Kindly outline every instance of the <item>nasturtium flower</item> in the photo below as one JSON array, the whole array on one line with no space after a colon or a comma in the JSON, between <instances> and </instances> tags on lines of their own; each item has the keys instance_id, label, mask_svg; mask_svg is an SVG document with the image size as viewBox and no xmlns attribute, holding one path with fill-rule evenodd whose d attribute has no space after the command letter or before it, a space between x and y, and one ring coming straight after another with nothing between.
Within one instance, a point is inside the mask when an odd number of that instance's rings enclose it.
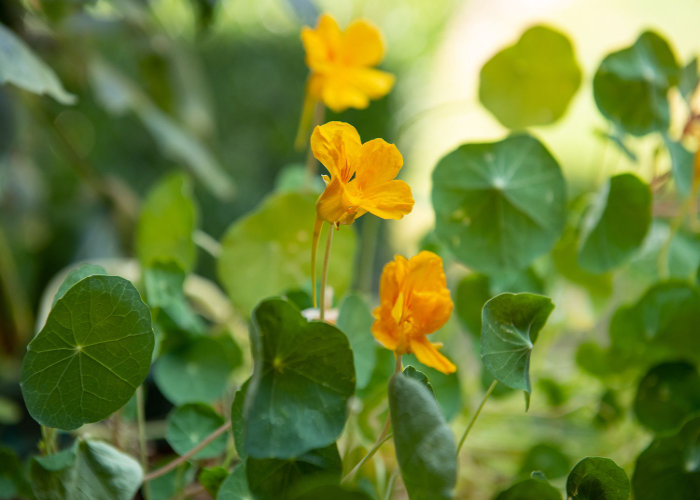
<instances>
[{"instance_id":1,"label":"nasturtium flower","mask_svg":"<svg viewBox=\"0 0 700 500\"><path fill-rule=\"evenodd\" d=\"M395 179L403 164L403 158L396 146L381 139L374 139L363 144L356 129L347 123L337 122L330 122L316 127L311 137L311 148L314 155L327 169L330 175L322 175L327 187L318 199L316 205L317 214L313 237L311 266L315 301L315 269L318 240L323 221L329 222L337 229L342 224L352 224L354 220L368 212L384 219L399 219L411 212L414 202L410 187L405 182Z\"/></svg>"},{"instance_id":2,"label":"nasturtium flower","mask_svg":"<svg viewBox=\"0 0 700 500\"><path fill-rule=\"evenodd\" d=\"M431 343L426 336L440 329L448 320L453 309L453 305L448 288L441 258L432 252L423 251L409 260L399 255L384 267L380 282L380 304L373 312L375 319L372 329L373 336L385 347L393 351L397 356L413 353L421 363L446 374L455 372L457 367L438 351L443 345L439 343Z\"/></svg>"},{"instance_id":3,"label":"nasturtium flower","mask_svg":"<svg viewBox=\"0 0 700 500\"><path fill-rule=\"evenodd\" d=\"M307 86L307 99L313 102L320 101L333 111L340 112L350 108L362 109L368 107L370 99L378 99L389 93L395 82L394 75L373 68L384 58L384 44L379 30L367 21L359 20L352 22L345 31L341 31L335 19L324 13L319 19L316 29L308 27L303 28L301 36L306 53L306 62L311 72Z\"/></svg>"}]
</instances>

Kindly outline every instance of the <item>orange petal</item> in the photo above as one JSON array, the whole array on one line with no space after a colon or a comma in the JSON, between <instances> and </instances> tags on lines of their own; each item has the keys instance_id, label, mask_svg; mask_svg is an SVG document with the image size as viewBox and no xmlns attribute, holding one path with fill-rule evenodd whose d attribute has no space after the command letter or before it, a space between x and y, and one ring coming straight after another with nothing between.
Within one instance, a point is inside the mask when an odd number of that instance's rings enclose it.
<instances>
[{"instance_id":1,"label":"orange petal","mask_svg":"<svg viewBox=\"0 0 700 500\"><path fill-rule=\"evenodd\" d=\"M401 154L395 145L388 143L382 139L375 139L362 144L360 152L359 161L356 173L356 177L360 187L364 191L381 184L394 180L403 165L403 159Z\"/></svg>"},{"instance_id":2,"label":"orange petal","mask_svg":"<svg viewBox=\"0 0 700 500\"><path fill-rule=\"evenodd\" d=\"M337 23L333 17L327 14L323 14L319 18L317 26L315 29L304 27L301 34L302 41L306 52L306 61L308 66L315 71L323 70L335 59L340 55L341 45L343 38L342 34Z\"/></svg>"},{"instance_id":3,"label":"orange petal","mask_svg":"<svg viewBox=\"0 0 700 500\"><path fill-rule=\"evenodd\" d=\"M371 99L378 99L388 94L391 90L395 82L395 78L392 74L372 68L353 68L347 70L343 75L344 80L366 96Z\"/></svg>"},{"instance_id":4,"label":"orange petal","mask_svg":"<svg viewBox=\"0 0 700 500\"><path fill-rule=\"evenodd\" d=\"M373 314L376 319L372 326L372 333L375 339L386 348L392 350L392 351L396 349L399 343L399 334L397 325L392 319L390 314L386 314L386 309L382 306L375 308Z\"/></svg>"},{"instance_id":5,"label":"orange petal","mask_svg":"<svg viewBox=\"0 0 700 500\"><path fill-rule=\"evenodd\" d=\"M369 104L369 97L361 90L343 78L342 73L336 73L328 76L325 80L322 91L322 99L325 105L333 111L337 113L347 110L348 108L363 109L367 108Z\"/></svg>"},{"instance_id":6,"label":"orange petal","mask_svg":"<svg viewBox=\"0 0 700 500\"><path fill-rule=\"evenodd\" d=\"M395 260L388 263L384 266L380 279L380 289L379 287L380 303L387 307L390 312L393 309L398 298L401 293L408 269L408 261L402 255L396 255Z\"/></svg>"},{"instance_id":7,"label":"orange petal","mask_svg":"<svg viewBox=\"0 0 700 500\"><path fill-rule=\"evenodd\" d=\"M329 122L314 129L311 138L311 146L314 156L324 165L331 175L332 179L337 178L344 183L348 182L354 173L354 167L357 163L361 146L360 137L355 128L344 122Z\"/></svg>"},{"instance_id":8,"label":"orange petal","mask_svg":"<svg viewBox=\"0 0 700 500\"><path fill-rule=\"evenodd\" d=\"M409 340L411 350L422 364L435 369L445 374L455 373L456 367L451 361L441 354L439 352L435 345L431 343L423 336Z\"/></svg>"},{"instance_id":9,"label":"orange petal","mask_svg":"<svg viewBox=\"0 0 700 500\"><path fill-rule=\"evenodd\" d=\"M384 44L379 29L368 21L362 20L358 20L351 23L345 31L341 46L342 60L345 64L355 66L375 66L381 61L384 55Z\"/></svg>"},{"instance_id":10,"label":"orange petal","mask_svg":"<svg viewBox=\"0 0 700 500\"><path fill-rule=\"evenodd\" d=\"M398 180L394 180L376 186L364 192L360 201L361 206L367 211L383 219L392 219L396 220L400 219L405 215L411 212L414 204L410 188L405 182Z\"/></svg>"}]
</instances>

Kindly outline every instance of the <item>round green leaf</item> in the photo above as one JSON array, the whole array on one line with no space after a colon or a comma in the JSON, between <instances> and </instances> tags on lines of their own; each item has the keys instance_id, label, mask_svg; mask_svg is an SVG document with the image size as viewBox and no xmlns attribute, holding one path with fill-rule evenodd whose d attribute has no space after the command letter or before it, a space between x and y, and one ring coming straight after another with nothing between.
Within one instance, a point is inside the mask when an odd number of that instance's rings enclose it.
<instances>
[{"instance_id":1,"label":"round green leaf","mask_svg":"<svg viewBox=\"0 0 700 500\"><path fill-rule=\"evenodd\" d=\"M540 443L529 449L523 458L520 469L521 473L528 476L534 471L541 471L548 479L555 479L565 476L569 473L571 462L568 456L564 454L558 446L546 443Z\"/></svg>"},{"instance_id":2,"label":"round green leaf","mask_svg":"<svg viewBox=\"0 0 700 500\"><path fill-rule=\"evenodd\" d=\"M203 337L197 338L183 346L162 356L155 364L154 373L155 382L159 389L167 399L176 405L194 402L212 402L220 398L225 390L229 373L229 364L225 353L220 344L212 338Z\"/></svg>"},{"instance_id":3,"label":"round green leaf","mask_svg":"<svg viewBox=\"0 0 700 500\"><path fill-rule=\"evenodd\" d=\"M347 335L353 352L356 376L356 389L361 389L367 386L371 377L376 361L376 349L377 343L371 333L371 329L374 319L365 301L357 294L350 294L341 302L336 326Z\"/></svg>"},{"instance_id":4,"label":"round green leaf","mask_svg":"<svg viewBox=\"0 0 700 500\"><path fill-rule=\"evenodd\" d=\"M466 144L444 157L434 170L432 198L436 219L436 234L455 256L467 266L487 274L508 272L525 268L536 258L550 250L564 229L566 208L566 187L559 165L543 145L536 139L528 135L515 135L496 143Z\"/></svg>"},{"instance_id":5,"label":"round green leaf","mask_svg":"<svg viewBox=\"0 0 700 500\"><path fill-rule=\"evenodd\" d=\"M634 411L641 424L657 433L675 429L688 416L695 411L700 409L700 378L695 367L691 364L683 362L673 362L659 365L651 369L640 382L634 402Z\"/></svg>"},{"instance_id":6,"label":"round green leaf","mask_svg":"<svg viewBox=\"0 0 700 500\"><path fill-rule=\"evenodd\" d=\"M167 417L166 440L176 453L182 456L197 446L208 436L224 424L224 418L207 405L203 404L187 404L173 410ZM223 454L226 450L227 440L227 434L224 433L194 455L193 459L203 459L216 457Z\"/></svg>"},{"instance_id":7,"label":"round green leaf","mask_svg":"<svg viewBox=\"0 0 700 500\"><path fill-rule=\"evenodd\" d=\"M54 298L52 306L74 285L81 280L91 275L106 275L108 274L102 266L89 264L88 262L80 265L68 273L66 277L59 287Z\"/></svg>"},{"instance_id":8,"label":"round green leaf","mask_svg":"<svg viewBox=\"0 0 700 500\"><path fill-rule=\"evenodd\" d=\"M646 450L641 453L637 459L636 465L632 480L632 487L635 500L684 500L697 499L700 491L700 427L700 418L694 418L686 423L676 434L655 439Z\"/></svg>"},{"instance_id":9,"label":"round green leaf","mask_svg":"<svg viewBox=\"0 0 700 500\"><path fill-rule=\"evenodd\" d=\"M253 330L251 334L254 347L254 372L247 390L244 411L244 445L247 456L257 458L289 458L332 444L342 432L347 414L347 403L355 388L353 354L346 336L334 326L323 322L309 322L288 302L278 299L270 299L262 302L253 313Z\"/></svg>"},{"instance_id":10,"label":"round green leaf","mask_svg":"<svg viewBox=\"0 0 700 500\"><path fill-rule=\"evenodd\" d=\"M596 457L587 457L580 461L573 469L568 477L566 486L568 498L572 500L628 500L630 493L630 483L624 470L608 458Z\"/></svg>"},{"instance_id":11,"label":"round green leaf","mask_svg":"<svg viewBox=\"0 0 700 500\"><path fill-rule=\"evenodd\" d=\"M58 300L48 316L45 326L29 344L22 368L21 386L27 408L34 419L42 425L68 430L75 429L86 423L97 422L107 417L127 403L148 373L154 346L154 335L151 325L151 313L130 281L114 276L92 275L81 280L71 288Z\"/></svg>"},{"instance_id":12,"label":"round green leaf","mask_svg":"<svg viewBox=\"0 0 700 500\"><path fill-rule=\"evenodd\" d=\"M505 293L495 297L487 302L483 309L482 315L481 356L487 369L498 381L511 388L526 391L528 404L531 387L529 375L529 366L531 353L540 331L546 322L554 306L548 297L526 293L515 294Z\"/></svg>"},{"instance_id":13,"label":"round green leaf","mask_svg":"<svg viewBox=\"0 0 700 500\"><path fill-rule=\"evenodd\" d=\"M246 464L244 463L236 467L224 481L219 489L216 499L219 500L253 500L254 498L249 490L246 475Z\"/></svg>"},{"instance_id":14,"label":"round green leaf","mask_svg":"<svg viewBox=\"0 0 700 500\"><path fill-rule=\"evenodd\" d=\"M669 126L669 105L667 95L670 88L678 83L679 67L673 52L666 41L657 34L649 31L642 33L632 46L610 54L604 58L594 77L593 86L595 100L600 112L621 129L633 135L640 136L656 131L666 131Z\"/></svg>"},{"instance_id":15,"label":"round green leaf","mask_svg":"<svg viewBox=\"0 0 700 500\"><path fill-rule=\"evenodd\" d=\"M234 305L248 315L260 300L310 283L311 242L316 214L315 208L316 196L293 193L271 195L252 213L236 221L227 231L222 241L223 249L218 262L218 276ZM353 274L351 264L354 260L356 241L353 227L344 226L334 234L328 281L339 297L349 285ZM317 276L321 276L322 258L318 258Z\"/></svg>"},{"instance_id":16,"label":"round green leaf","mask_svg":"<svg viewBox=\"0 0 700 500\"><path fill-rule=\"evenodd\" d=\"M521 129L531 126L551 124L563 116L571 100L581 84L581 71L576 60L572 44L564 34L544 26L535 26L524 32L516 44L504 49L491 58L481 69L480 75L479 98L482 103L503 125L512 129Z\"/></svg>"},{"instance_id":17,"label":"round green leaf","mask_svg":"<svg viewBox=\"0 0 700 500\"><path fill-rule=\"evenodd\" d=\"M138 257L143 267L148 268L157 261L173 260L187 272L193 268L196 258L196 249L193 237L197 224L198 214L188 177L180 172L167 176L152 188L144 201L138 222L136 236Z\"/></svg>"},{"instance_id":18,"label":"round green leaf","mask_svg":"<svg viewBox=\"0 0 700 500\"><path fill-rule=\"evenodd\" d=\"M598 194L597 200L591 208L585 219L582 234L582 243L578 257L581 268L591 273L604 273L626 262L642 244L650 226L652 217L652 195L649 186L633 174L627 173L611 177Z\"/></svg>"},{"instance_id":19,"label":"round green leaf","mask_svg":"<svg viewBox=\"0 0 700 500\"><path fill-rule=\"evenodd\" d=\"M299 492L307 491L317 486L338 483L342 472L342 463L336 443L324 448L309 451L291 460L248 458L246 462L246 476L250 491L257 500L284 500L296 498Z\"/></svg>"},{"instance_id":20,"label":"round green leaf","mask_svg":"<svg viewBox=\"0 0 700 500\"><path fill-rule=\"evenodd\" d=\"M561 500L562 496L559 491L548 483L537 479L528 479L515 484L506 490L501 492L496 498L496 500Z\"/></svg>"},{"instance_id":21,"label":"round green leaf","mask_svg":"<svg viewBox=\"0 0 700 500\"><path fill-rule=\"evenodd\" d=\"M72 448L44 457L35 457L31 460L30 473L33 492L38 500L95 499L132 500L141 485L143 474L141 466L132 458L104 442L77 440Z\"/></svg>"},{"instance_id":22,"label":"round green leaf","mask_svg":"<svg viewBox=\"0 0 700 500\"><path fill-rule=\"evenodd\" d=\"M397 458L406 489L411 500L428 500L451 499L457 478L457 454L453 434L433 396L424 384L400 373L392 377L389 384L389 395L390 413Z\"/></svg>"}]
</instances>

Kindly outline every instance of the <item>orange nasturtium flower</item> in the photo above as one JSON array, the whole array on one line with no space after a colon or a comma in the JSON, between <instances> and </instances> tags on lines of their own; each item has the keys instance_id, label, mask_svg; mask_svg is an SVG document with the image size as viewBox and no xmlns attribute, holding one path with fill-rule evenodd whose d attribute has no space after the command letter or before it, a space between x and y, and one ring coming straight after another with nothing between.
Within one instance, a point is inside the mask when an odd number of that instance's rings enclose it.
<instances>
[{"instance_id":1,"label":"orange nasturtium flower","mask_svg":"<svg viewBox=\"0 0 700 500\"><path fill-rule=\"evenodd\" d=\"M448 374L456 371L456 366L438 351L442 344L430 342L425 336L439 330L448 320L454 307L447 286L441 258L432 252L423 251L409 260L399 255L384 267L380 282L380 304L373 312L375 319L372 329L373 336L385 347L394 351L397 356L414 353L420 362L443 373Z\"/></svg>"},{"instance_id":2,"label":"orange nasturtium flower","mask_svg":"<svg viewBox=\"0 0 700 500\"><path fill-rule=\"evenodd\" d=\"M346 123L338 122L330 122L315 128L311 137L311 148L314 155L327 169L331 177L323 175L326 187L316 203L317 215L312 244L312 254L311 265L314 302L316 297L315 288L315 271L318 240L323 222L328 222L338 228L340 224L352 224L355 219L369 212L381 218L398 220L412 211L414 202L410 188L405 182L395 179L403 164L403 158L396 146L381 139L374 139L363 144L358 133L354 127Z\"/></svg>"},{"instance_id":3,"label":"orange nasturtium flower","mask_svg":"<svg viewBox=\"0 0 700 500\"><path fill-rule=\"evenodd\" d=\"M367 107L370 99L378 99L388 94L395 82L394 75L373 68L384 58L384 46L380 32L376 27L364 20L358 20L351 23L345 31L341 31L335 19L324 13L319 19L316 28L304 27L301 36L306 53L306 62L311 71L307 87L307 99L311 104L320 101L333 111L340 112L350 108L362 109Z\"/></svg>"}]
</instances>

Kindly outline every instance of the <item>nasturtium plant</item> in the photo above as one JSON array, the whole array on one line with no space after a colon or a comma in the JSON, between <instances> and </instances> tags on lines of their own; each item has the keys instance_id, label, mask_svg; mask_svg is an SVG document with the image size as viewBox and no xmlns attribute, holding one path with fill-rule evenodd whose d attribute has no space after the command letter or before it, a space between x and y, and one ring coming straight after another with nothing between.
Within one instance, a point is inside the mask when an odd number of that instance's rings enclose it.
<instances>
[{"instance_id":1,"label":"nasturtium plant","mask_svg":"<svg viewBox=\"0 0 700 500\"><path fill-rule=\"evenodd\" d=\"M528 476L535 471L540 471L549 479L553 480L567 475L571 467L570 459L559 446L549 443L539 443L528 450L523 458L520 470L522 474Z\"/></svg>"},{"instance_id":2,"label":"nasturtium plant","mask_svg":"<svg viewBox=\"0 0 700 500\"><path fill-rule=\"evenodd\" d=\"M512 129L522 129L526 127L551 124L562 117L581 82L581 70L576 60L572 44L565 34L545 26L534 26L525 31L517 43L504 49L492 57L482 68L480 74L479 97L483 105L505 126Z\"/></svg>"},{"instance_id":3,"label":"nasturtium plant","mask_svg":"<svg viewBox=\"0 0 700 500\"><path fill-rule=\"evenodd\" d=\"M167 420L166 439L169 445L180 455L184 455L194 448L209 435L225 423L224 418L209 406L199 403L189 403L174 409L168 416ZM193 455L193 459L202 459L211 458L221 455L226 451L227 441L227 436L223 435L218 437L204 448Z\"/></svg>"},{"instance_id":4,"label":"nasturtium plant","mask_svg":"<svg viewBox=\"0 0 700 500\"><path fill-rule=\"evenodd\" d=\"M235 467L235 468L221 484L216 497L217 500L253 500L253 497L249 490L248 486L245 462Z\"/></svg>"},{"instance_id":5,"label":"nasturtium plant","mask_svg":"<svg viewBox=\"0 0 700 500\"><path fill-rule=\"evenodd\" d=\"M531 478L515 484L506 490L499 493L494 500L562 500L562 495L558 490L547 482L539 479Z\"/></svg>"},{"instance_id":6,"label":"nasturtium plant","mask_svg":"<svg viewBox=\"0 0 700 500\"><path fill-rule=\"evenodd\" d=\"M67 430L75 429L86 423L101 421L127 403L148 374L154 345L154 338L150 313L136 289L128 280L115 276L93 275L81 280L68 290L54 305L43 328L28 346L22 369L21 386L27 407L33 418L44 425Z\"/></svg>"},{"instance_id":7,"label":"nasturtium plant","mask_svg":"<svg viewBox=\"0 0 700 500\"><path fill-rule=\"evenodd\" d=\"M535 343L540 332L554 308L552 301L548 297L526 293L513 294L505 293L493 298L485 304L482 317L481 356L486 367L496 380L511 388L525 391L527 404L529 406L531 387L529 372L530 358Z\"/></svg>"},{"instance_id":8,"label":"nasturtium plant","mask_svg":"<svg viewBox=\"0 0 700 500\"><path fill-rule=\"evenodd\" d=\"M669 128L670 120L669 100L667 95L670 88L678 84L679 76L679 66L673 51L666 40L654 32L648 31L641 34L633 45L608 55L602 61L593 80L594 97L599 110L616 126L630 134L640 136L657 131L664 132Z\"/></svg>"},{"instance_id":9,"label":"nasturtium plant","mask_svg":"<svg viewBox=\"0 0 700 500\"><path fill-rule=\"evenodd\" d=\"M218 275L233 304L248 316L259 301L270 296L278 295L291 288L309 284L311 275L309 255L315 216L314 197L298 193L275 194L264 200L259 208L247 216L233 223L224 236L222 242L222 252L218 262ZM356 243L355 233L350 226L334 234L333 259L330 265L328 280L338 296L346 290L350 283L350 269L345 263L353 261ZM321 262L318 262L317 276L321 275Z\"/></svg>"},{"instance_id":10,"label":"nasturtium plant","mask_svg":"<svg viewBox=\"0 0 700 500\"><path fill-rule=\"evenodd\" d=\"M624 470L610 459L601 457L587 457L580 461L572 470L568 477L566 485L567 497L572 500L628 500L630 493L630 483Z\"/></svg>"},{"instance_id":11,"label":"nasturtium plant","mask_svg":"<svg viewBox=\"0 0 700 500\"><path fill-rule=\"evenodd\" d=\"M335 327L325 322L307 321L295 307L282 299L268 299L259 304L253 313L254 373L246 391L244 410L244 450L249 458L267 458L288 459L299 456L309 451L331 445L342 432L347 415L347 402L355 390L355 373L352 351L347 337Z\"/></svg>"},{"instance_id":12,"label":"nasturtium plant","mask_svg":"<svg viewBox=\"0 0 700 500\"><path fill-rule=\"evenodd\" d=\"M58 300L65 295L72 286L76 284L81 280L92 275L108 275L107 271L102 266L84 263L69 272L66 277L60 285L53 300L53 305L55 305Z\"/></svg>"},{"instance_id":13,"label":"nasturtium plant","mask_svg":"<svg viewBox=\"0 0 700 500\"><path fill-rule=\"evenodd\" d=\"M403 375L407 377L415 380L419 382L425 386L433 396L435 395L434 390L427 376L422 372L410 365L405 367L403 371Z\"/></svg>"},{"instance_id":14,"label":"nasturtium plant","mask_svg":"<svg viewBox=\"0 0 700 500\"><path fill-rule=\"evenodd\" d=\"M585 219L581 237L582 242L578 257L579 264L584 270L594 273L604 273L624 263L642 244L650 226L652 215L652 196L649 186L633 174L621 174L610 178L599 192Z\"/></svg>"},{"instance_id":15,"label":"nasturtium plant","mask_svg":"<svg viewBox=\"0 0 700 500\"><path fill-rule=\"evenodd\" d=\"M31 488L27 479L24 468L15 454L11 449L2 447L0 450L0 498L4 500L11 500L15 498L31 497Z\"/></svg>"},{"instance_id":16,"label":"nasturtium plant","mask_svg":"<svg viewBox=\"0 0 700 500\"><path fill-rule=\"evenodd\" d=\"M564 228L566 209L566 189L561 170L557 162L541 142L529 135L512 135L501 142L463 145L440 160L433 173L433 186L432 197L436 220L436 234L458 260L470 267L484 273L509 272L526 268L534 260L551 249Z\"/></svg>"},{"instance_id":17,"label":"nasturtium plant","mask_svg":"<svg viewBox=\"0 0 700 500\"><path fill-rule=\"evenodd\" d=\"M694 165L695 157L693 153L687 150L683 144L669 139L668 137L665 137L665 143L669 153L671 161L672 172L675 186L678 191L683 197L687 197L691 192L694 176Z\"/></svg>"},{"instance_id":18,"label":"nasturtium plant","mask_svg":"<svg viewBox=\"0 0 700 500\"><path fill-rule=\"evenodd\" d=\"M350 294L339 304L339 312L336 326L347 335L351 347L353 351L356 377L356 387L359 391L368 385L376 360L376 344L371 334L371 329L373 318L368 306L363 298L356 294Z\"/></svg>"}]
</instances>

